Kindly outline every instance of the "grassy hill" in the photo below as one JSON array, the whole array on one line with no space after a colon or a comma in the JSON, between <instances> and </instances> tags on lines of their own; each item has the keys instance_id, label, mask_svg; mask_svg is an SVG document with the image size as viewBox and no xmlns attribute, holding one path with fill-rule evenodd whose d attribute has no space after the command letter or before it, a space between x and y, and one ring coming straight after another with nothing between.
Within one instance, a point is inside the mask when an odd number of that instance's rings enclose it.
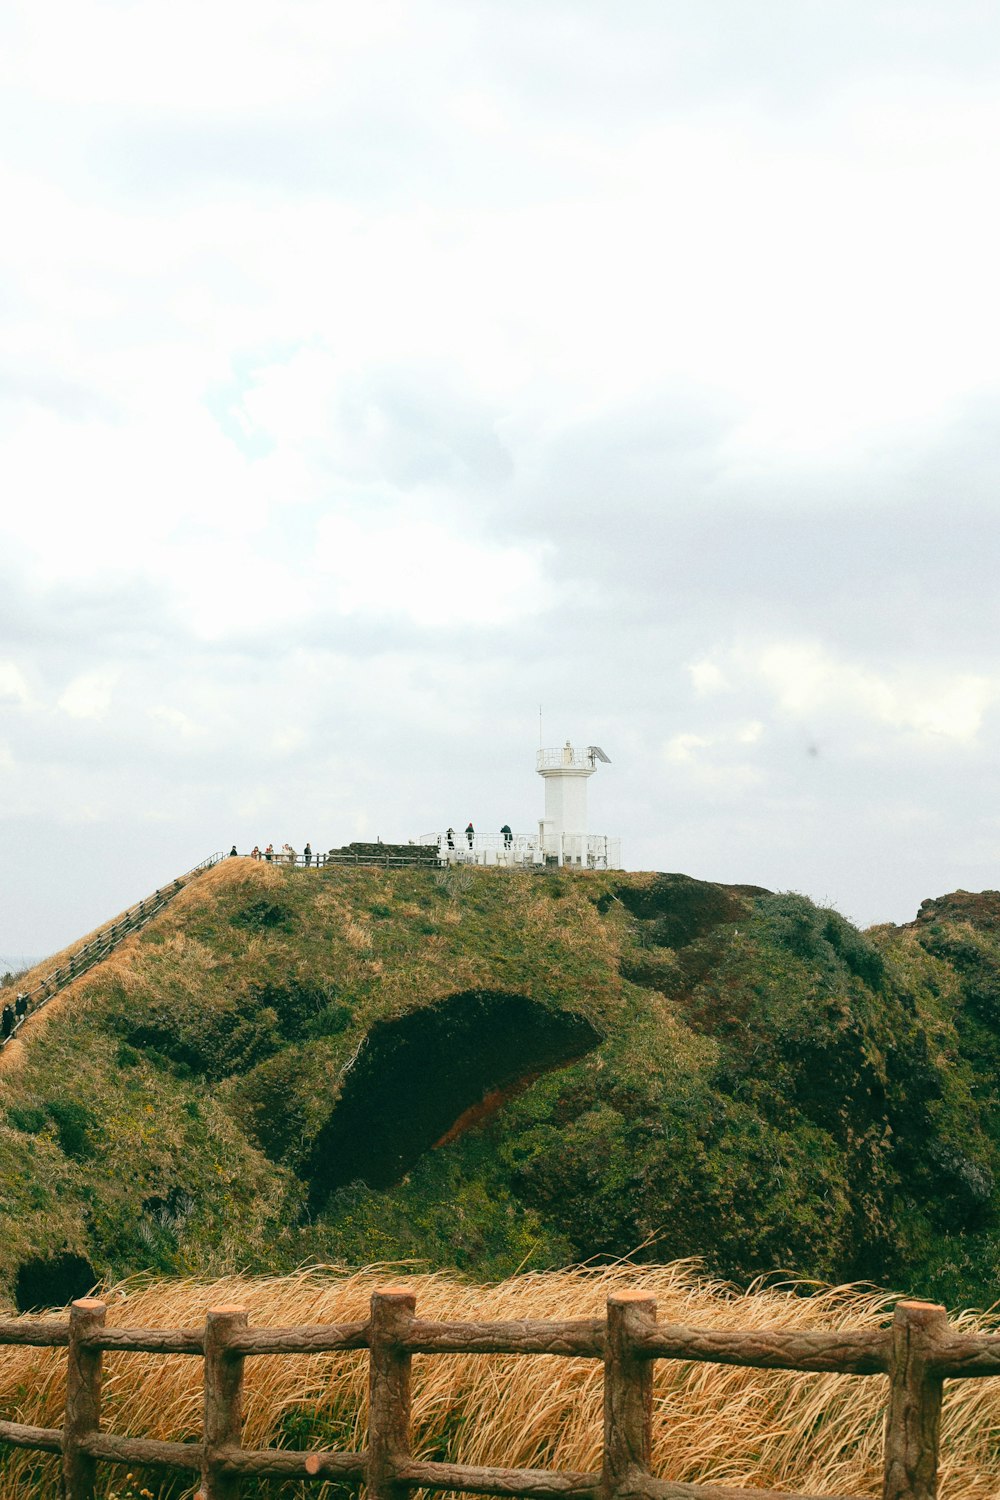
<instances>
[{"instance_id":1,"label":"grassy hill","mask_svg":"<svg viewBox=\"0 0 1000 1500\"><path fill-rule=\"evenodd\" d=\"M1000 1165L1000 895L926 903L916 924L864 933L802 898L657 874L346 869L303 871L232 859L201 875L168 909L34 1021L0 1066L0 1285L23 1305L65 1298L91 1275L286 1271L308 1259L360 1263L404 1257L486 1278L593 1257L702 1255L713 1272L743 1279L782 1267L820 1278L884 1280L949 1301L993 1302L999 1286L996 1178Z\"/></svg>"}]
</instances>

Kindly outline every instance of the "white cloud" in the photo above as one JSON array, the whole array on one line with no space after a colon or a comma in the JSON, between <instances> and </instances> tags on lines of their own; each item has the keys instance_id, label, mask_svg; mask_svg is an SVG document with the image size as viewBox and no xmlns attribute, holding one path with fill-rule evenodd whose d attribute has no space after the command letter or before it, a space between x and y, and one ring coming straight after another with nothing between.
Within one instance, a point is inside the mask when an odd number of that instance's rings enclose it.
<instances>
[{"instance_id":1,"label":"white cloud","mask_svg":"<svg viewBox=\"0 0 1000 1500\"><path fill-rule=\"evenodd\" d=\"M779 712L802 721L822 717L826 722L840 715L855 717L902 732L965 743L972 741L980 731L985 713L1000 693L998 680L968 672L946 673L908 668L889 674L842 658L815 642L792 642L768 646L753 659L752 668L774 694Z\"/></svg>"},{"instance_id":2,"label":"white cloud","mask_svg":"<svg viewBox=\"0 0 1000 1500\"><path fill-rule=\"evenodd\" d=\"M671 737L665 745L665 755L667 760L673 762L688 763L694 760L696 752L707 747L713 743L711 738L691 732L682 732Z\"/></svg>"},{"instance_id":3,"label":"white cloud","mask_svg":"<svg viewBox=\"0 0 1000 1500\"><path fill-rule=\"evenodd\" d=\"M154 721L162 724L172 731L173 735L183 740L201 736L205 732L189 715L179 709L164 705L155 705L147 709L147 716Z\"/></svg>"},{"instance_id":4,"label":"white cloud","mask_svg":"<svg viewBox=\"0 0 1000 1500\"><path fill-rule=\"evenodd\" d=\"M71 718L100 720L105 717L111 705L115 685L119 675L115 669L104 669L83 674L73 679L59 698L57 706Z\"/></svg>"},{"instance_id":5,"label":"white cloud","mask_svg":"<svg viewBox=\"0 0 1000 1500\"><path fill-rule=\"evenodd\" d=\"M732 755L733 748L755 742L756 736L748 737L743 727L714 734L703 734L687 731L672 736L664 747L664 757L670 777L676 777L689 792L700 793L727 800L753 794L763 788L765 777L762 768Z\"/></svg>"},{"instance_id":6,"label":"white cloud","mask_svg":"<svg viewBox=\"0 0 1000 1500\"><path fill-rule=\"evenodd\" d=\"M764 724L759 721L750 721L737 730L735 738L739 744L757 744L764 735Z\"/></svg>"},{"instance_id":7,"label":"white cloud","mask_svg":"<svg viewBox=\"0 0 1000 1500\"><path fill-rule=\"evenodd\" d=\"M319 576L330 586L338 609L345 615L365 611L406 616L422 626L440 626L459 623L491 625L505 623L542 613L556 604L556 591L544 577L540 555L521 548L496 546L455 532L429 519L412 519L403 511L372 524L346 516L327 516L319 523L313 563Z\"/></svg>"},{"instance_id":8,"label":"white cloud","mask_svg":"<svg viewBox=\"0 0 1000 1500\"><path fill-rule=\"evenodd\" d=\"M29 703L30 697L27 685L21 672L14 663L7 661L0 661L0 701L10 703L17 703L23 706Z\"/></svg>"},{"instance_id":9,"label":"white cloud","mask_svg":"<svg viewBox=\"0 0 1000 1500\"><path fill-rule=\"evenodd\" d=\"M10 8L16 16L18 48L8 51L7 83L22 87L26 76L43 99L82 104L218 114L296 104L308 96L349 85L359 57L372 47L406 37L406 11L392 0L370 0L360 9L337 0L319 6L310 0L257 0L252 10L232 0L215 0L207 7L192 0L175 0L168 6L125 6L101 0L67 5L54 0L21 1Z\"/></svg>"},{"instance_id":10,"label":"white cloud","mask_svg":"<svg viewBox=\"0 0 1000 1500\"><path fill-rule=\"evenodd\" d=\"M714 816L729 872L828 891L827 859L855 890L884 836L886 864L916 870L891 801L937 809L920 834L927 869L974 848L990 884L1000 851L980 832L997 764L993 501L1000 467L993 416L1000 383L999 212L987 188L1000 144L996 21L981 6L900 26L898 5L848 3L785 47L789 0L731 10L725 27L707 7L491 3L181 0L172 8L104 0L15 0L0 19L0 119L7 144L0 191L15 229L0 241L6 352L0 372L0 543L5 816L112 816L201 847L213 818L295 806L315 844L320 808L338 839L491 796L532 736L538 701L610 748L616 764L594 797L619 798L609 825L658 861L687 822L689 864L707 873ZM58 700L36 765L28 719ZM858 810L853 842L838 855L826 833ZM386 774L386 748L417 739L403 770ZM826 774L849 754L851 777Z\"/></svg>"},{"instance_id":11,"label":"white cloud","mask_svg":"<svg viewBox=\"0 0 1000 1500\"><path fill-rule=\"evenodd\" d=\"M729 686L725 674L715 663L707 659L690 665L688 669L696 695L707 696L723 691Z\"/></svg>"}]
</instances>

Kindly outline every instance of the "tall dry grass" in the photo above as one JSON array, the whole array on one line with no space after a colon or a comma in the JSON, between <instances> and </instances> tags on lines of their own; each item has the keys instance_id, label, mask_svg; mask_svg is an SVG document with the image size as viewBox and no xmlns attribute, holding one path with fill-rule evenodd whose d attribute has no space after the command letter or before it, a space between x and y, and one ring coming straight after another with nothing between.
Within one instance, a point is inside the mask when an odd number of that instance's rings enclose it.
<instances>
[{"instance_id":1,"label":"tall dry grass","mask_svg":"<svg viewBox=\"0 0 1000 1500\"><path fill-rule=\"evenodd\" d=\"M874 1326L885 1320L890 1299L885 1294L856 1287L826 1288L805 1296L770 1286L743 1293L698 1278L686 1262L666 1266L577 1269L516 1277L492 1287L470 1286L440 1275L406 1275L373 1268L350 1274L320 1267L290 1277L131 1283L109 1289L110 1322L124 1326L198 1326L211 1305L241 1302L258 1326L361 1319L377 1287L407 1285L416 1292L418 1313L443 1319L599 1316L610 1291L639 1285L657 1296L660 1319L707 1327L832 1328ZM654 1468L663 1477L819 1493L875 1494L879 1489L886 1380L762 1371L660 1361L655 1375ZM423 1356L414 1361L414 1448L421 1456L468 1462L594 1470L600 1466L602 1373L597 1361L551 1357ZM303 1421L315 1424L317 1444L352 1449L365 1446L366 1355L260 1357L248 1360L245 1441L250 1447L273 1444L294 1411L300 1444ZM104 1426L118 1432L184 1440L196 1437L200 1429L201 1360L133 1354L107 1356ZM986 1500L1000 1489L1000 1384L986 1380L953 1382L946 1392L941 1488L946 1500ZM60 1351L0 1350L0 1413L40 1425L59 1425L62 1411L65 1356ZM39 1485L38 1458L14 1453L0 1478L1 1500L30 1500L55 1491L53 1467ZM122 1476L109 1469L102 1478L102 1496L122 1493ZM274 1494L326 1493L287 1484ZM964 1326L995 1326L989 1319L961 1316Z\"/></svg>"}]
</instances>

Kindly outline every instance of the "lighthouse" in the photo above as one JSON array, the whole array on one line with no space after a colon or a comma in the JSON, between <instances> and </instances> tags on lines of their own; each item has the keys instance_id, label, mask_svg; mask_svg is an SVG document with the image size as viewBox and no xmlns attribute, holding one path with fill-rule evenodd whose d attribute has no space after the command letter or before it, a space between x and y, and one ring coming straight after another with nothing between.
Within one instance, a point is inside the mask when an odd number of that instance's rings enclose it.
<instances>
[{"instance_id":1,"label":"lighthouse","mask_svg":"<svg viewBox=\"0 0 1000 1500\"><path fill-rule=\"evenodd\" d=\"M587 783L600 763L610 764L610 759L598 745L577 749L568 741L558 748L542 748L537 751L536 770L545 782L545 816L538 821L538 834L514 833L507 824L494 833L473 830L471 822L465 834L457 835L454 827L419 836L418 845L436 845L437 859L443 865L481 865L513 868L540 867L554 865L594 870L622 868L621 839L587 832Z\"/></svg>"},{"instance_id":2,"label":"lighthouse","mask_svg":"<svg viewBox=\"0 0 1000 1500\"><path fill-rule=\"evenodd\" d=\"M538 749L535 769L545 782L545 816L539 823L539 845L545 859L563 864L589 866L599 863L607 867L611 853L607 846L609 842L604 836L590 837L587 826L587 783L600 763L610 764L609 758L598 745L576 750L569 740L562 747Z\"/></svg>"}]
</instances>

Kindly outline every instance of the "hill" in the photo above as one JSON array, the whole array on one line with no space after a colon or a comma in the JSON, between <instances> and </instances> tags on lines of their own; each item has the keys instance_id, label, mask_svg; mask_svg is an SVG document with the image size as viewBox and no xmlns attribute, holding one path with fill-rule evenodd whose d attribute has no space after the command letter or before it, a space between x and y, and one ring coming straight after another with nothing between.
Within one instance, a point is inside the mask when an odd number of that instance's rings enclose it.
<instances>
[{"instance_id":1,"label":"hill","mask_svg":"<svg viewBox=\"0 0 1000 1500\"><path fill-rule=\"evenodd\" d=\"M997 1239L995 1178L1000 1167L1000 896L926 902L915 924L863 933L803 898L655 873L404 869L294 870L233 858L198 877L169 907L30 1024L0 1071L0 1203L4 1216L0 1283L20 1306L62 1301L92 1279L146 1269L189 1275L289 1269L307 1260L412 1259L486 1277L592 1257L702 1255L713 1272L743 1279L784 1266L816 1278L885 1280L948 1301L993 1302Z\"/></svg>"}]
</instances>

